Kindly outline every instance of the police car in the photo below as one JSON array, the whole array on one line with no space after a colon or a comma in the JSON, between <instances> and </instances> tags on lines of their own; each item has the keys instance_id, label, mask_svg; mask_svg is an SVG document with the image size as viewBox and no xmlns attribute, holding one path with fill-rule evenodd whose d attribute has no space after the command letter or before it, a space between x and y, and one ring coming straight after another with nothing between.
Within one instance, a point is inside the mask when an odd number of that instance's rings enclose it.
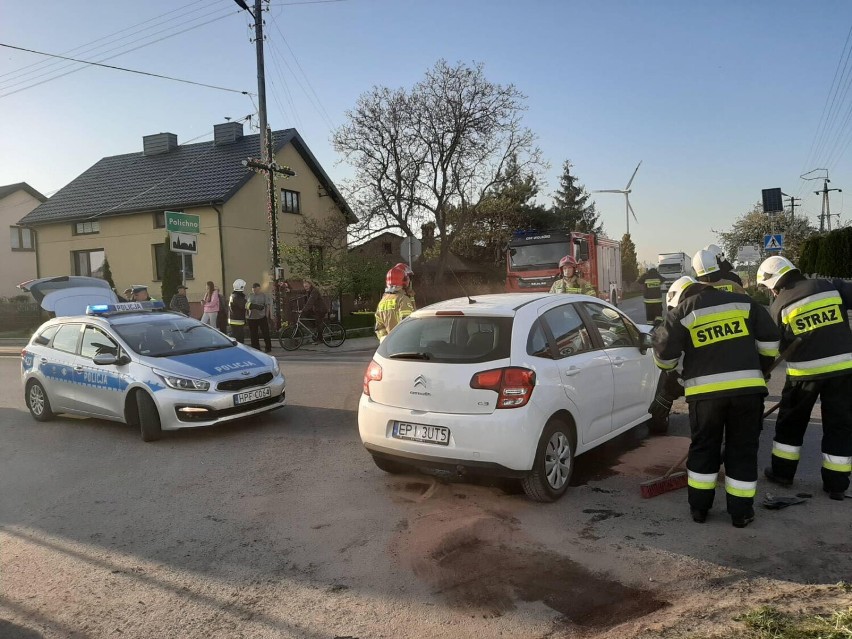
<instances>
[{"instance_id":1,"label":"police car","mask_svg":"<svg viewBox=\"0 0 852 639\"><path fill-rule=\"evenodd\" d=\"M34 419L45 422L60 412L123 422L138 427L144 441L157 440L163 431L214 425L278 409L285 404L285 379L275 358L237 343L215 329L181 314L165 310L162 302L90 304L83 315L57 317L42 325L22 352L22 377L27 405Z\"/></svg>"}]
</instances>

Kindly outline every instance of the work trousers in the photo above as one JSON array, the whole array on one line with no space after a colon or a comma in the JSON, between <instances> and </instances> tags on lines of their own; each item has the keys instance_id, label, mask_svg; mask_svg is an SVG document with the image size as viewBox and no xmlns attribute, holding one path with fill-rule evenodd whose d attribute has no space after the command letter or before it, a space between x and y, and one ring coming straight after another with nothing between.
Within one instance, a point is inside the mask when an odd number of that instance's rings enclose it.
<instances>
[{"instance_id":1,"label":"work trousers","mask_svg":"<svg viewBox=\"0 0 852 639\"><path fill-rule=\"evenodd\" d=\"M788 377L783 390L776 427L771 458L773 473L779 477L792 480L796 473L805 432L809 424L811 413L817 399L821 399L821 411L823 435L822 446L823 461L821 470L823 486L828 492L845 492L849 487L852 464L852 374L807 381L793 381Z\"/></svg>"},{"instance_id":2,"label":"work trousers","mask_svg":"<svg viewBox=\"0 0 852 639\"><path fill-rule=\"evenodd\" d=\"M644 300L644 304L647 323L652 324L657 318L662 319L662 304L661 300L652 301Z\"/></svg>"},{"instance_id":3,"label":"work trousers","mask_svg":"<svg viewBox=\"0 0 852 639\"><path fill-rule=\"evenodd\" d=\"M245 340L245 325L229 324L230 331L231 337L239 342L239 343L244 344Z\"/></svg>"},{"instance_id":4,"label":"work trousers","mask_svg":"<svg viewBox=\"0 0 852 639\"><path fill-rule=\"evenodd\" d=\"M264 341L265 349L267 353L271 351L271 342L268 318L264 317L259 319L248 319L249 333L250 331L251 346L260 351L259 333L262 333Z\"/></svg>"},{"instance_id":5,"label":"work trousers","mask_svg":"<svg viewBox=\"0 0 852 639\"><path fill-rule=\"evenodd\" d=\"M712 507L720 464L725 464L725 484L728 513L733 517L753 517L753 504L757 483L757 458L762 420L763 396L758 393L738 396L702 399L689 402L689 414L692 440L690 446L687 464L688 478L688 499L691 509L706 511Z\"/></svg>"}]
</instances>

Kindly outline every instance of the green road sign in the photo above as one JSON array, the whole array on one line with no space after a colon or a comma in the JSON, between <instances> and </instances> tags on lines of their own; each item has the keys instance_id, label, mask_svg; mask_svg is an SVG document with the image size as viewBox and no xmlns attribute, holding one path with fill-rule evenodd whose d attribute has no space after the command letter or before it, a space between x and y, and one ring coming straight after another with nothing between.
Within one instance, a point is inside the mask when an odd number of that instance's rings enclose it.
<instances>
[{"instance_id":1,"label":"green road sign","mask_svg":"<svg viewBox=\"0 0 852 639\"><path fill-rule=\"evenodd\" d=\"M166 231L185 234L200 234L200 216L171 211L165 211L165 215Z\"/></svg>"}]
</instances>

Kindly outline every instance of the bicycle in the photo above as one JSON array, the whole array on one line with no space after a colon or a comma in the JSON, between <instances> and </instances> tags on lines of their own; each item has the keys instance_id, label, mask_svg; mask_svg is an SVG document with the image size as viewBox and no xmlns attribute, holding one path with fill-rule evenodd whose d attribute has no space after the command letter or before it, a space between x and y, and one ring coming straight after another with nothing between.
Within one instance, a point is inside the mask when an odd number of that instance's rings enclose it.
<instances>
[{"instance_id":1,"label":"bicycle","mask_svg":"<svg viewBox=\"0 0 852 639\"><path fill-rule=\"evenodd\" d=\"M278 342L284 350L291 351L297 350L305 340L316 340L315 331L304 322L316 322L314 318L303 320L301 310L297 315L295 324L285 324L278 333ZM329 347L339 347L346 339L346 330L341 324L334 322L326 322L323 327L321 336L322 342Z\"/></svg>"}]
</instances>

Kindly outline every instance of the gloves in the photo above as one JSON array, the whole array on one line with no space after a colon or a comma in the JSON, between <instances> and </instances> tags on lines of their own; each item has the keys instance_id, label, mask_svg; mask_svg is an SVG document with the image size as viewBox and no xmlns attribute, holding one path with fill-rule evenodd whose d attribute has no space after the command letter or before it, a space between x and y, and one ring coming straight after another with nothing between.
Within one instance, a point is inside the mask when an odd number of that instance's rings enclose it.
<instances>
[{"instance_id":1,"label":"gloves","mask_svg":"<svg viewBox=\"0 0 852 639\"><path fill-rule=\"evenodd\" d=\"M657 394L667 400L670 408L672 401L684 394L684 389L681 382L681 375L675 371L671 371L663 374L663 378L658 386L658 390Z\"/></svg>"},{"instance_id":2,"label":"gloves","mask_svg":"<svg viewBox=\"0 0 852 639\"><path fill-rule=\"evenodd\" d=\"M763 501L763 506L768 509L773 510L779 510L791 505L801 504L805 502L805 499L785 496L779 497L772 496L771 494L767 494Z\"/></svg>"},{"instance_id":3,"label":"gloves","mask_svg":"<svg viewBox=\"0 0 852 639\"><path fill-rule=\"evenodd\" d=\"M648 413L651 414L653 419L661 422L667 420L671 410L672 402L668 400L662 395L656 395L648 409Z\"/></svg>"}]
</instances>

